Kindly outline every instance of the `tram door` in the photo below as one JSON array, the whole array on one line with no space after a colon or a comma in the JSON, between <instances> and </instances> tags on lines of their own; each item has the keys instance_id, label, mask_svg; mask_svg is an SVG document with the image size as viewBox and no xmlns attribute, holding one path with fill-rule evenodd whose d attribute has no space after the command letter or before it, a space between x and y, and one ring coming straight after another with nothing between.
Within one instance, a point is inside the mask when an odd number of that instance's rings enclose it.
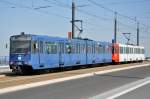
<instances>
[{"instance_id":1,"label":"tram door","mask_svg":"<svg viewBox=\"0 0 150 99\"><path fill-rule=\"evenodd\" d=\"M59 67L63 67L64 65L65 60L64 51L64 42L60 42L59 45Z\"/></svg>"},{"instance_id":2,"label":"tram door","mask_svg":"<svg viewBox=\"0 0 150 99\"><path fill-rule=\"evenodd\" d=\"M39 63L40 67L44 67L45 64L46 66L45 59L45 55L42 53L44 53L43 48L44 50L43 45L43 41L38 41L39 43Z\"/></svg>"},{"instance_id":3,"label":"tram door","mask_svg":"<svg viewBox=\"0 0 150 99\"><path fill-rule=\"evenodd\" d=\"M33 68L40 68L44 66L44 62L43 51L43 42L39 40L35 40L33 41L32 42L32 65L36 67Z\"/></svg>"}]
</instances>

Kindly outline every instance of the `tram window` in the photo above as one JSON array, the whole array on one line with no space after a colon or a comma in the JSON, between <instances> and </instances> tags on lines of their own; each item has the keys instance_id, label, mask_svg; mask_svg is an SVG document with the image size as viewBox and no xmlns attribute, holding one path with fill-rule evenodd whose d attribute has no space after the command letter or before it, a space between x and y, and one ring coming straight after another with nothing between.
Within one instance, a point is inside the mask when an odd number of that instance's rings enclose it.
<instances>
[{"instance_id":1,"label":"tram window","mask_svg":"<svg viewBox=\"0 0 150 99\"><path fill-rule=\"evenodd\" d=\"M101 48L101 53L104 53L104 49L102 45Z\"/></svg>"},{"instance_id":2,"label":"tram window","mask_svg":"<svg viewBox=\"0 0 150 99\"><path fill-rule=\"evenodd\" d=\"M96 45L94 43L94 53L96 53Z\"/></svg>"},{"instance_id":3,"label":"tram window","mask_svg":"<svg viewBox=\"0 0 150 99\"><path fill-rule=\"evenodd\" d=\"M109 45L109 53L112 53L112 46Z\"/></svg>"},{"instance_id":4,"label":"tram window","mask_svg":"<svg viewBox=\"0 0 150 99\"><path fill-rule=\"evenodd\" d=\"M37 53L38 51L38 45L37 41L32 41L32 53Z\"/></svg>"},{"instance_id":5,"label":"tram window","mask_svg":"<svg viewBox=\"0 0 150 99\"><path fill-rule=\"evenodd\" d=\"M139 47L139 54L141 54L141 49Z\"/></svg>"},{"instance_id":6,"label":"tram window","mask_svg":"<svg viewBox=\"0 0 150 99\"><path fill-rule=\"evenodd\" d=\"M78 51L79 49L78 48L78 44L76 44L76 53L80 52Z\"/></svg>"},{"instance_id":7,"label":"tram window","mask_svg":"<svg viewBox=\"0 0 150 99\"><path fill-rule=\"evenodd\" d=\"M129 54L131 54L131 48L129 48Z\"/></svg>"},{"instance_id":8,"label":"tram window","mask_svg":"<svg viewBox=\"0 0 150 99\"><path fill-rule=\"evenodd\" d=\"M56 54L57 52L57 44L53 42L46 42L46 53L49 54Z\"/></svg>"},{"instance_id":9,"label":"tram window","mask_svg":"<svg viewBox=\"0 0 150 99\"><path fill-rule=\"evenodd\" d=\"M75 50L76 48L75 53L79 53L79 46L78 42L75 46Z\"/></svg>"},{"instance_id":10,"label":"tram window","mask_svg":"<svg viewBox=\"0 0 150 99\"><path fill-rule=\"evenodd\" d=\"M40 53L43 53L43 43L44 42L40 41Z\"/></svg>"},{"instance_id":11,"label":"tram window","mask_svg":"<svg viewBox=\"0 0 150 99\"><path fill-rule=\"evenodd\" d=\"M59 49L60 47L60 53L64 53L64 43L62 42L59 43L60 45Z\"/></svg>"},{"instance_id":12,"label":"tram window","mask_svg":"<svg viewBox=\"0 0 150 99\"><path fill-rule=\"evenodd\" d=\"M92 44L92 53L95 53L95 44Z\"/></svg>"},{"instance_id":13,"label":"tram window","mask_svg":"<svg viewBox=\"0 0 150 99\"><path fill-rule=\"evenodd\" d=\"M62 43L61 50L62 53L64 53L64 43Z\"/></svg>"},{"instance_id":14,"label":"tram window","mask_svg":"<svg viewBox=\"0 0 150 99\"><path fill-rule=\"evenodd\" d=\"M143 48L143 53L144 55L145 51Z\"/></svg>"},{"instance_id":15,"label":"tram window","mask_svg":"<svg viewBox=\"0 0 150 99\"><path fill-rule=\"evenodd\" d=\"M124 47L124 54L126 54L126 47Z\"/></svg>"},{"instance_id":16,"label":"tram window","mask_svg":"<svg viewBox=\"0 0 150 99\"><path fill-rule=\"evenodd\" d=\"M92 44L92 53L94 53L94 44Z\"/></svg>"},{"instance_id":17,"label":"tram window","mask_svg":"<svg viewBox=\"0 0 150 99\"><path fill-rule=\"evenodd\" d=\"M129 54L129 47L127 47L126 50L127 50L127 54Z\"/></svg>"},{"instance_id":18,"label":"tram window","mask_svg":"<svg viewBox=\"0 0 150 99\"><path fill-rule=\"evenodd\" d=\"M125 47L123 47L123 52L125 55Z\"/></svg>"},{"instance_id":19,"label":"tram window","mask_svg":"<svg viewBox=\"0 0 150 99\"><path fill-rule=\"evenodd\" d=\"M139 54L141 54L141 49L139 47Z\"/></svg>"},{"instance_id":20,"label":"tram window","mask_svg":"<svg viewBox=\"0 0 150 99\"><path fill-rule=\"evenodd\" d=\"M71 49L71 53L75 53L75 45L72 45Z\"/></svg>"},{"instance_id":21,"label":"tram window","mask_svg":"<svg viewBox=\"0 0 150 99\"><path fill-rule=\"evenodd\" d=\"M87 48L88 53L89 53L93 52L91 51L91 47L92 46L88 45L88 50Z\"/></svg>"},{"instance_id":22,"label":"tram window","mask_svg":"<svg viewBox=\"0 0 150 99\"><path fill-rule=\"evenodd\" d=\"M106 44L105 49L105 53L108 53L108 46Z\"/></svg>"},{"instance_id":23,"label":"tram window","mask_svg":"<svg viewBox=\"0 0 150 99\"><path fill-rule=\"evenodd\" d=\"M84 53L83 51L84 55L87 51L87 47L84 43Z\"/></svg>"},{"instance_id":24,"label":"tram window","mask_svg":"<svg viewBox=\"0 0 150 99\"><path fill-rule=\"evenodd\" d=\"M97 44L96 48L96 52L98 55L99 51L99 46Z\"/></svg>"},{"instance_id":25,"label":"tram window","mask_svg":"<svg viewBox=\"0 0 150 99\"><path fill-rule=\"evenodd\" d=\"M123 54L123 48L121 46L120 50L121 48L120 53Z\"/></svg>"},{"instance_id":26,"label":"tram window","mask_svg":"<svg viewBox=\"0 0 150 99\"><path fill-rule=\"evenodd\" d=\"M84 53L84 47L83 43L80 47L80 48L81 51L79 52Z\"/></svg>"},{"instance_id":27,"label":"tram window","mask_svg":"<svg viewBox=\"0 0 150 99\"><path fill-rule=\"evenodd\" d=\"M78 44L78 53L80 53L80 44Z\"/></svg>"},{"instance_id":28,"label":"tram window","mask_svg":"<svg viewBox=\"0 0 150 99\"><path fill-rule=\"evenodd\" d=\"M80 46L80 53L84 53L84 45L82 43Z\"/></svg>"},{"instance_id":29,"label":"tram window","mask_svg":"<svg viewBox=\"0 0 150 99\"><path fill-rule=\"evenodd\" d=\"M121 46L120 48L120 52L122 55L123 51L123 48Z\"/></svg>"},{"instance_id":30,"label":"tram window","mask_svg":"<svg viewBox=\"0 0 150 99\"><path fill-rule=\"evenodd\" d=\"M119 48L114 48L114 53L119 53Z\"/></svg>"}]
</instances>

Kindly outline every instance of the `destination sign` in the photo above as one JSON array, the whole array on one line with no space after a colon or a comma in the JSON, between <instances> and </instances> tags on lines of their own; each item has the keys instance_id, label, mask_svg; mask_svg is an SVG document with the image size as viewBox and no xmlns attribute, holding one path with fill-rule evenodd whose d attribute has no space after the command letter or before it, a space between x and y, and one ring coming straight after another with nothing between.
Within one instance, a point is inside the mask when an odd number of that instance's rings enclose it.
<instances>
[{"instance_id":1,"label":"destination sign","mask_svg":"<svg viewBox=\"0 0 150 99\"><path fill-rule=\"evenodd\" d=\"M16 35L18 36L13 36L9 39L14 40L20 40L18 41L27 40L31 40L31 36L27 35Z\"/></svg>"}]
</instances>

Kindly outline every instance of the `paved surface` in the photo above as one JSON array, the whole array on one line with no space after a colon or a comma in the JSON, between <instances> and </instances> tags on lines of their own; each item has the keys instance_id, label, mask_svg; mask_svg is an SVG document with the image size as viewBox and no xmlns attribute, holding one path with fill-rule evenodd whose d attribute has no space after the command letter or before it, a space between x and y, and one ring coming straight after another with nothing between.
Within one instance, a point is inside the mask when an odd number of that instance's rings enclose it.
<instances>
[{"instance_id":1,"label":"paved surface","mask_svg":"<svg viewBox=\"0 0 150 99\"><path fill-rule=\"evenodd\" d=\"M149 84L147 85L146 85L135 90L121 96L115 99L150 99L150 84Z\"/></svg>"},{"instance_id":2,"label":"paved surface","mask_svg":"<svg viewBox=\"0 0 150 99\"><path fill-rule=\"evenodd\" d=\"M138 65L149 64L150 64L150 63L149 63L143 62L145 63L139 63L127 64L111 65L103 66L102 68L101 65L97 65L99 66L100 66L100 67L88 68L73 70L65 71L58 72L44 73L44 71L42 75L42 73L39 73L31 75L19 76L21 75L16 75L11 72L7 73L9 72L0 73L5 77L0 77L0 89L3 88L11 87L13 86L17 86L19 85L32 83L37 82L51 80L61 78L73 76L85 74L90 73L99 72L103 72L107 70L109 70L125 68L133 67L133 68Z\"/></svg>"},{"instance_id":3,"label":"paved surface","mask_svg":"<svg viewBox=\"0 0 150 99\"><path fill-rule=\"evenodd\" d=\"M0 65L0 75L3 75L1 74L10 72L12 71L8 68L10 67L1 67Z\"/></svg>"},{"instance_id":4,"label":"paved surface","mask_svg":"<svg viewBox=\"0 0 150 99\"><path fill-rule=\"evenodd\" d=\"M21 91L8 93L0 95L0 99L86 99L113 89L121 86L125 84L133 82L144 78L150 76L150 66L146 67L135 68L130 70L125 70L117 72L109 73L101 75L97 75L90 77L68 81L63 82L50 85L43 86L30 89L24 90Z\"/></svg>"}]
</instances>

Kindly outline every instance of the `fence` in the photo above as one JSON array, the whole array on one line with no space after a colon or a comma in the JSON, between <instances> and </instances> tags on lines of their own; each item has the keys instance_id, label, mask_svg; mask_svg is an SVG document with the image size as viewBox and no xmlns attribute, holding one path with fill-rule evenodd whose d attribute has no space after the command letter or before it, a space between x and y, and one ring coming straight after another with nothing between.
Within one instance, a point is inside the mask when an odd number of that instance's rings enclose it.
<instances>
[{"instance_id":1,"label":"fence","mask_svg":"<svg viewBox=\"0 0 150 99\"><path fill-rule=\"evenodd\" d=\"M0 56L0 65L8 65L9 63L9 56Z\"/></svg>"}]
</instances>

